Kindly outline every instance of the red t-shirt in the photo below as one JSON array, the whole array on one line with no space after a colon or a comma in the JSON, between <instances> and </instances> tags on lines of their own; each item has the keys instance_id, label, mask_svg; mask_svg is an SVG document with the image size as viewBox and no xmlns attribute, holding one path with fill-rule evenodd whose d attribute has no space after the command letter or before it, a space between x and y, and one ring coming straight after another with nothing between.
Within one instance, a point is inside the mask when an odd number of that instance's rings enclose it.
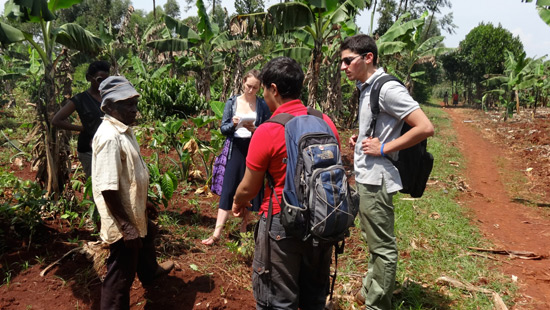
<instances>
[{"instance_id":1,"label":"red t-shirt","mask_svg":"<svg viewBox=\"0 0 550 310\"><path fill-rule=\"evenodd\" d=\"M281 201L286 173L286 163L283 163L283 159L287 157L284 129L280 124L266 122L259 126L254 133L251 140L246 161L247 168L257 171L268 172L273 177L275 185L275 191L277 195L277 199L273 197L273 214L280 213L280 207L277 200ZM273 113L272 117L281 113L288 113L297 116L307 114L307 109L300 100L293 100L283 104ZM271 189L266 184L263 201L260 210L260 214L267 213L271 194ZM336 127L329 117L323 114L323 118L331 128L340 144L339 136Z\"/></svg>"}]
</instances>

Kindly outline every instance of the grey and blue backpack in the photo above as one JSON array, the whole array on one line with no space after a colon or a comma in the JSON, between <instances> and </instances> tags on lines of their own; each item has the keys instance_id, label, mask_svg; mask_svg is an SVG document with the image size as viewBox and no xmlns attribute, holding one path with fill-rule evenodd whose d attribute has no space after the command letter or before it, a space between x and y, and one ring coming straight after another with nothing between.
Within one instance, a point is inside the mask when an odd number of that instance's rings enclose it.
<instances>
[{"instance_id":1,"label":"grey and blue backpack","mask_svg":"<svg viewBox=\"0 0 550 310\"><path fill-rule=\"evenodd\" d=\"M286 162L287 166L285 184L282 197L281 208L281 221L287 232L292 236L306 240L311 239L316 243L337 243L349 235L349 227L353 226L358 210L358 195L349 185L344 166L342 165L340 148L337 140L329 125L324 120L321 112L312 108L308 108L308 114L299 116L283 113L274 116L268 122L284 125L287 154ZM272 188L273 183L268 180Z\"/></svg>"}]
</instances>

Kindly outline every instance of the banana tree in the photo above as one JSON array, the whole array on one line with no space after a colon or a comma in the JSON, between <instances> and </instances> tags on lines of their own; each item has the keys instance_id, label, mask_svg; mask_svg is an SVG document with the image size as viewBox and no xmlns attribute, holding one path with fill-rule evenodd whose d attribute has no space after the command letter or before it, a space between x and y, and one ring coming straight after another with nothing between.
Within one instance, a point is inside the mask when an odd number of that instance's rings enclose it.
<instances>
[{"instance_id":1,"label":"banana tree","mask_svg":"<svg viewBox=\"0 0 550 310\"><path fill-rule=\"evenodd\" d=\"M64 186L68 174L66 170L68 165L60 161L59 153L65 140L58 133L55 128L51 125L50 120L53 115L59 108L55 77L63 56L66 57L67 49L59 50L56 44L60 44L68 48L91 53L98 53L102 46L101 40L78 25L70 23L55 28L54 22L56 18L55 12L81 2L81 0L36 0L32 1L20 0L10 0L5 3L4 13L7 18L22 23L38 23L41 30L41 37L35 38L32 34L0 21L0 42L5 45L21 42L28 42L38 53L44 69L44 92L36 104L38 132L43 133L40 140L43 145L41 153L35 159L38 169L37 178L44 184L48 194L57 198Z\"/></svg>"},{"instance_id":2,"label":"banana tree","mask_svg":"<svg viewBox=\"0 0 550 310\"><path fill-rule=\"evenodd\" d=\"M2 50L2 53L0 57L0 78L3 82L0 86L0 106L15 106L15 98L13 94L13 90L15 87L15 82L24 77L26 73L36 69L28 60L35 54L30 54L30 57L24 53L25 49L22 45L17 48L10 48Z\"/></svg>"},{"instance_id":3,"label":"banana tree","mask_svg":"<svg viewBox=\"0 0 550 310\"><path fill-rule=\"evenodd\" d=\"M297 59L308 58L308 65L304 84L307 84L309 96L308 104L314 106L317 102L317 93L322 62L327 53L331 44L340 34L340 29L344 24L352 22L358 10L371 7L371 0L312 0L306 1L287 2L276 4L268 8L267 12L239 15L232 20L233 27L244 30L249 34L255 36L269 36L291 32L297 42L301 42L303 46L294 46L277 50L276 55L283 54ZM336 65L337 61L331 64Z\"/></svg>"},{"instance_id":4,"label":"banana tree","mask_svg":"<svg viewBox=\"0 0 550 310\"><path fill-rule=\"evenodd\" d=\"M547 24L550 25L550 0L537 0L536 2L537 10L541 19ZM533 0L525 0L526 4L527 3L533 2ZM523 0L521 1L524 2Z\"/></svg>"},{"instance_id":5,"label":"banana tree","mask_svg":"<svg viewBox=\"0 0 550 310\"><path fill-rule=\"evenodd\" d=\"M197 88L199 93L207 102L211 102L211 92L210 87L214 73L223 71L225 65L224 60L224 55L232 51L236 48L242 48L246 46L258 45L258 41L246 40L237 40L231 37L228 32L220 32L219 27L213 23L207 13L206 9L202 0L197 0L197 4L199 21L196 31L179 21L166 15L165 22L167 28L176 35L165 39L150 41L147 45L159 51L180 52L184 52L181 57L175 56L176 61L186 70L194 72L196 76Z\"/></svg>"},{"instance_id":6,"label":"banana tree","mask_svg":"<svg viewBox=\"0 0 550 310\"><path fill-rule=\"evenodd\" d=\"M496 93L502 96L507 92L511 94L511 100L506 101L507 110L504 119L512 115L514 102L516 108L516 112L519 112L520 104L520 94L525 91L533 88L540 84L539 79L543 80L541 74L546 74L541 71L542 58L534 60L530 58L527 58L525 52L516 57L511 51L507 51L507 57L505 63L505 73L502 75L491 76L483 83L493 89L484 93L487 95Z\"/></svg>"},{"instance_id":7,"label":"banana tree","mask_svg":"<svg viewBox=\"0 0 550 310\"><path fill-rule=\"evenodd\" d=\"M546 60L545 61L546 57L542 57L531 62L530 65L532 68L532 74L525 79L525 83L527 83L531 85L535 93L534 96L534 107L533 116L536 112L537 104L540 100L542 106L548 103L548 98L550 94L550 80L548 77L548 72L550 72L550 60Z\"/></svg>"},{"instance_id":8,"label":"banana tree","mask_svg":"<svg viewBox=\"0 0 550 310\"><path fill-rule=\"evenodd\" d=\"M399 66L395 65L390 71L402 78L409 92L412 93L414 88L414 82L423 83L422 76L426 73L423 71L414 71L415 65L430 62L435 63L435 58L445 54L455 49L442 47L440 43L444 40L444 36L435 36L424 40L423 29L428 12L426 11L420 18L404 22L410 17L411 13L406 13L401 16L384 35L380 37L377 41L379 56L389 56L397 53L402 56L402 61Z\"/></svg>"}]
</instances>

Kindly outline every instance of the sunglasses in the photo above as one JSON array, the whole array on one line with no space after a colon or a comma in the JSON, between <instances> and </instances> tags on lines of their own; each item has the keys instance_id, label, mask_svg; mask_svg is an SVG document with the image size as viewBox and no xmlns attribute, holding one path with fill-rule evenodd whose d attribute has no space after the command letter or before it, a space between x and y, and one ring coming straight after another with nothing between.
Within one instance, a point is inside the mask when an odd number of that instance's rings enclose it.
<instances>
[{"instance_id":1,"label":"sunglasses","mask_svg":"<svg viewBox=\"0 0 550 310\"><path fill-rule=\"evenodd\" d=\"M99 84L101 84L101 82L102 82L107 78L105 78L101 76L98 76L93 79Z\"/></svg>"},{"instance_id":2,"label":"sunglasses","mask_svg":"<svg viewBox=\"0 0 550 310\"><path fill-rule=\"evenodd\" d=\"M341 62L347 66L349 66L356 58L360 57L364 57L364 56L369 53L364 53L364 54L342 58Z\"/></svg>"}]
</instances>

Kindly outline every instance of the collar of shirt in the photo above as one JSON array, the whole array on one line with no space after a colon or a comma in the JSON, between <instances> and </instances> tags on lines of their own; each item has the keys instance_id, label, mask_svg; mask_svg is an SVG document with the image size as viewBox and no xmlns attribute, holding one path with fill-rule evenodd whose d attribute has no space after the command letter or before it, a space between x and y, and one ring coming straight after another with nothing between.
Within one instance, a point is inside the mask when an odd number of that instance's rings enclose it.
<instances>
[{"instance_id":1,"label":"collar of shirt","mask_svg":"<svg viewBox=\"0 0 550 310\"><path fill-rule=\"evenodd\" d=\"M370 85L379 77L383 74L385 73L384 69L381 67L377 69L375 73L368 78L365 82L366 83L362 83L359 81L358 80L356 84L360 91L362 92Z\"/></svg>"},{"instance_id":2,"label":"collar of shirt","mask_svg":"<svg viewBox=\"0 0 550 310\"><path fill-rule=\"evenodd\" d=\"M125 133L129 128L130 127L121 122L117 119L107 114L105 114L103 118L108 121L121 133Z\"/></svg>"},{"instance_id":3,"label":"collar of shirt","mask_svg":"<svg viewBox=\"0 0 550 310\"><path fill-rule=\"evenodd\" d=\"M282 113L286 113L293 114L302 112L307 109L303 104L301 100L300 99L296 99L287 102L279 106L274 112L272 116Z\"/></svg>"}]
</instances>

